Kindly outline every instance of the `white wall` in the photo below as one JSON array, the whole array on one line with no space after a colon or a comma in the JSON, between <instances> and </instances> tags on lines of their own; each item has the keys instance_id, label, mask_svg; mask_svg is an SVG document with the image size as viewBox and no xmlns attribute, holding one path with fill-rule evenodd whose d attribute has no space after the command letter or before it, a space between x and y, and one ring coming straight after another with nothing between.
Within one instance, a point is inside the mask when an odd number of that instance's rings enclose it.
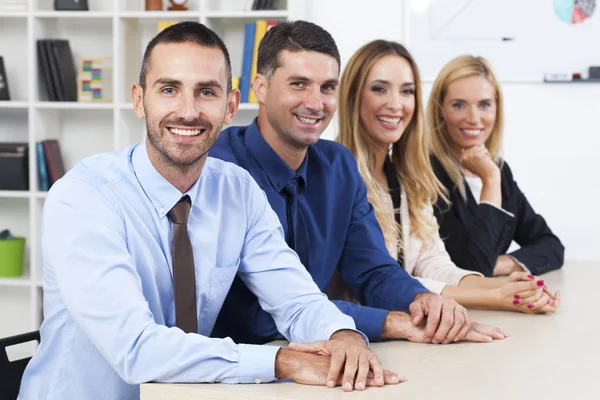
<instances>
[{"instance_id":1,"label":"white wall","mask_svg":"<svg viewBox=\"0 0 600 400\"><path fill-rule=\"evenodd\" d=\"M553 230L566 245L566 258L571 260L600 259L600 213L597 206L600 198L600 158L597 154L600 147L600 84L568 84L512 83L503 83L506 110L505 155L521 188L537 212L543 215ZM338 44L344 65L354 51L366 42L376 38L390 39L402 42L404 38L403 23L403 0L299 0L290 2L291 19L305 19L319 24L330 32ZM324 138L331 139L335 137L336 126L332 126L324 133ZM425 100L429 92L431 83L424 82Z\"/></svg>"}]
</instances>

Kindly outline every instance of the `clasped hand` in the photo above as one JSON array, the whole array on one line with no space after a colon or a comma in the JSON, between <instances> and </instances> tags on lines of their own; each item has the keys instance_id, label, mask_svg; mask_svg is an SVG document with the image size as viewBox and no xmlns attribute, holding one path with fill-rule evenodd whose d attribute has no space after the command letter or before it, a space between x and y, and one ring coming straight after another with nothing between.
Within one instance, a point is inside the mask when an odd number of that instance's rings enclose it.
<instances>
[{"instance_id":1,"label":"clasped hand","mask_svg":"<svg viewBox=\"0 0 600 400\"><path fill-rule=\"evenodd\" d=\"M527 313L555 313L561 303L560 294L557 290L554 294L544 285L544 281L526 272L513 272L508 277L506 283L497 289L503 308L508 309L512 309Z\"/></svg>"},{"instance_id":2,"label":"clasped hand","mask_svg":"<svg viewBox=\"0 0 600 400\"><path fill-rule=\"evenodd\" d=\"M355 331L343 330L333 334L329 340L319 341L308 344L290 343L288 349L281 349L277 355L276 366L276 377L281 378L290 378L298 383L316 385L325 385L330 388L341 384L344 391L363 390L368 386L382 386L386 384L397 384L404 381L404 377L383 369L382 365L376 356L367 346L362 336Z\"/></svg>"}]
</instances>

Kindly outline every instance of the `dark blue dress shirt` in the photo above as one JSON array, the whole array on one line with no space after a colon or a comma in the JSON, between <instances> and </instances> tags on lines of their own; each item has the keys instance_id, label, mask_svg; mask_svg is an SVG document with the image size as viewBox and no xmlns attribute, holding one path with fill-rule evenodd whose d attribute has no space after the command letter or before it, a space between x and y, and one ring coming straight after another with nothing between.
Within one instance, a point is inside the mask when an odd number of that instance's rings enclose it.
<instances>
[{"instance_id":1,"label":"dark blue dress shirt","mask_svg":"<svg viewBox=\"0 0 600 400\"><path fill-rule=\"evenodd\" d=\"M343 301L334 301L338 308L354 319L358 329L366 334L370 340L380 340L382 326L388 310L407 310L416 295L427 290L407 273L388 253L380 227L367 197L367 191L360 175L353 154L339 143L323 140L309 147L305 159L297 171L292 170L265 141L255 122L246 127L231 127L223 131L215 146L208 155L234 163L246 169L266 193L269 203L280 219L289 246L293 248L321 290L325 291L337 268L363 306ZM237 276L211 334L215 337L230 337L237 343L262 343L281 338L272 317L261 309L257 299L247 288L242 280ZM293 285L293 282L280 282L279 285Z\"/></svg>"}]
</instances>

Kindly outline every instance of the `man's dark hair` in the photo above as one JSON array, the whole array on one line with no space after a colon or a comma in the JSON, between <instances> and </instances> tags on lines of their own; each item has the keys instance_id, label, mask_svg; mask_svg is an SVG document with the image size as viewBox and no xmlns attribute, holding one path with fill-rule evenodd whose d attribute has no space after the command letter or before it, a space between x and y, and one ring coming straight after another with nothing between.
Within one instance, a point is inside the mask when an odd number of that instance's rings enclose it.
<instances>
[{"instance_id":1,"label":"man's dark hair","mask_svg":"<svg viewBox=\"0 0 600 400\"><path fill-rule=\"evenodd\" d=\"M279 59L281 53L285 50L294 52L299 51L312 51L328 55L336 59L339 68L340 64L340 56L336 43L330 34L323 28L315 24L305 21L300 20L291 22L283 22L269 29L260 43L258 51L257 68L257 72L263 75L269 80L276 69L281 66Z\"/></svg>"},{"instance_id":2,"label":"man's dark hair","mask_svg":"<svg viewBox=\"0 0 600 400\"><path fill-rule=\"evenodd\" d=\"M220 49L224 54L226 65L227 90L229 93L232 89L232 80L231 63L229 53L224 43L218 35L201 23L190 21L181 22L166 28L159 33L150 41L145 50L143 58L139 80L141 86L145 91L146 85L146 74L150 64L150 56L155 46L161 43L194 43L206 47L215 47Z\"/></svg>"}]
</instances>

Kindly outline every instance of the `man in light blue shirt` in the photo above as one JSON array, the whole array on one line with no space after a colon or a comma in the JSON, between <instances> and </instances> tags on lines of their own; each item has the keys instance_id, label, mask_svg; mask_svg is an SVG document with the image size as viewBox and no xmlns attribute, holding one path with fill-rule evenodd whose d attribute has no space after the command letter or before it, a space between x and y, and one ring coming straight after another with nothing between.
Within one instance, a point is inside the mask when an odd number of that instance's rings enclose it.
<instances>
[{"instance_id":1,"label":"man in light blue shirt","mask_svg":"<svg viewBox=\"0 0 600 400\"><path fill-rule=\"evenodd\" d=\"M228 51L216 34L199 23L188 22L169 27L152 40L146 49L139 84L134 85L132 92L136 114L147 121L147 141L117 152L97 155L80 162L52 187L45 204L42 228L42 245L44 276L44 319L41 329L41 345L23 374L20 399L138 399L140 382L217 382L236 383L267 382L279 378L309 384L344 385L344 391L401 382L402 378L383 369L350 318L344 315L322 294L294 252L287 247L277 215L272 211L264 193L246 171L230 163L206 157L225 123L231 122L239 103L239 92L231 89L231 69ZM281 333L291 341L316 343L310 346L290 344L290 348L233 344L233 340L208 338L236 273L257 296L262 307L272 315ZM171 209L185 198L191 203L187 226L195 276L195 334L179 330L179 312L174 284L174 239ZM313 354L320 348L332 357Z\"/></svg>"}]
</instances>

